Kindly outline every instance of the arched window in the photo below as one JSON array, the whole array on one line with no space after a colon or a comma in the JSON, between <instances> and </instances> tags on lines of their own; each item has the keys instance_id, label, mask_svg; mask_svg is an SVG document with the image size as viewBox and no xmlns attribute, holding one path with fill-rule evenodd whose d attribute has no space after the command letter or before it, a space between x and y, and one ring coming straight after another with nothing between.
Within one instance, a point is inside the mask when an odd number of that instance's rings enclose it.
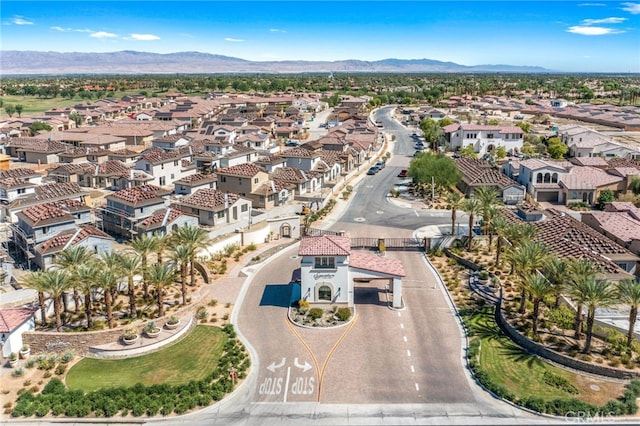
<instances>
[{"instance_id":1,"label":"arched window","mask_svg":"<svg viewBox=\"0 0 640 426\"><path fill-rule=\"evenodd\" d=\"M551 177L550 173L545 173L544 178L544 183L550 183L551 181Z\"/></svg>"},{"instance_id":2,"label":"arched window","mask_svg":"<svg viewBox=\"0 0 640 426\"><path fill-rule=\"evenodd\" d=\"M542 173L538 173L536 176L536 183L542 183L543 177Z\"/></svg>"},{"instance_id":3,"label":"arched window","mask_svg":"<svg viewBox=\"0 0 640 426\"><path fill-rule=\"evenodd\" d=\"M551 182L553 183L557 183L558 181L558 175L557 173L553 173L552 175Z\"/></svg>"},{"instance_id":4,"label":"arched window","mask_svg":"<svg viewBox=\"0 0 640 426\"><path fill-rule=\"evenodd\" d=\"M331 301L332 297L332 291L330 287L326 285L323 285L318 288L318 300Z\"/></svg>"}]
</instances>

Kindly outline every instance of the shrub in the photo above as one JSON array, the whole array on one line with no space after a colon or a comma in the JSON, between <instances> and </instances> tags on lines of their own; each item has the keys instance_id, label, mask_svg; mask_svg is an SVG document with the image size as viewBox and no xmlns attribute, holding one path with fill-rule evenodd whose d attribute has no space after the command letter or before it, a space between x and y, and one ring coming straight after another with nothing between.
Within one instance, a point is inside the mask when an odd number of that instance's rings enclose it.
<instances>
[{"instance_id":1,"label":"shrub","mask_svg":"<svg viewBox=\"0 0 640 426\"><path fill-rule=\"evenodd\" d=\"M57 378L52 378L47 384L44 388L42 392L42 394L46 395L47 394L63 394L65 390L65 386L61 380Z\"/></svg>"},{"instance_id":2,"label":"shrub","mask_svg":"<svg viewBox=\"0 0 640 426\"><path fill-rule=\"evenodd\" d=\"M56 367L55 372L55 374L58 375L62 375L65 373L67 366L66 364L60 364Z\"/></svg>"},{"instance_id":3,"label":"shrub","mask_svg":"<svg viewBox=\"0 0 640 426\"><path fill-rule=\"evenodd\" d=\"M199 308L198 309L196 315L197 318L201 320L206 320L207 317L208 319L208 312L206 308L205 307L201 307Z\"/></svg>"},{"instance_id":4,"label":"shrub","mask_svg":"<svg viewBox=\"0 0 640 426\"><path fill-rule=\"evenodd\" d=\"M74 356L75 356L73 350L67 350L62 356L60 361L62 362L60 363L66 364L73 360Z\"/></svg>"},{"instance_id":5,"label":"shrub","mask_svg":"<svg viewBox=\"0 0 640 426\"><path fill-rule=\"evenodd\" d=\"M323 314L324 311L320 308L311 308L308 313L308 315L312 320L316 320L322 318Z\"/></svg>"},{"instance_id":6,"label":"shrub","mask_svg":"<svg viewBox=\"0 0 640 426\"><path fill-rule=\"evenodd\" d=\"M24 369L20 367L21 368L14 369L11 374L13 378L14 377L22 377L24 374Z\"/></svg>"},{"instance_id":7,"label":"shrub","mask_svg":"<svg viewBox=\"0 0 640 426\"><path fill-rule=\"evenodd\" d=\"M336 313L336 317L341 321L348 321L351 316L351 309L346 307L343 307L338 309Z\"/></svg>"},{"instance_id":8,"label":"shrub","mask_svg":"<svg viewBox=\"0 0 640 426\"><path fill-rule=\"evenodd\" d=\"M255 243L253 243L249 244L246 248L249 250L247 251L253 251L257 250L257 247Z\"/></svg>"},{"instance_id":9,"label":"shrub","mask_svg":"<svg viewBox=\"0 0 640 426\"><path fill-rule=\"evenodd\" d=\"M26 368L32 369L31 368L35 367L36 363L36 359L35 358L31 358L27 360L25 364Z\"/></svg>"}]
</instances>

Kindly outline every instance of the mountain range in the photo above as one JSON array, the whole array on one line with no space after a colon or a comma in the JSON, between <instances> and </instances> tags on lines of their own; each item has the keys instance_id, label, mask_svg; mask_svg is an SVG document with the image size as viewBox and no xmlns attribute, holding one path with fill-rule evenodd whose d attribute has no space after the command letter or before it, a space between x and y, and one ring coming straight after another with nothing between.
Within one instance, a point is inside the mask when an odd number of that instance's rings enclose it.
<instances>
[{"instance_id":1,"label":"mountain range","mask_svg":"<svg viewBox=\"0 0 640 426\"><path fill-rule=\"evenodd\" d=\"M104 53L21 51L9 50L0 52L0 74L5 75L62 75L95 74L220 74L249 73L278 74L333 72L401 73L548 73L553 71L537 66L490 65L479 65L469 66L429 59L386 59L375 61L351 60L327 61L306 61L298 60L276 61L251 61L233 57L197 52L180 52L167 54L133 51L123 51Z\"/></svg>"}]
</instances>

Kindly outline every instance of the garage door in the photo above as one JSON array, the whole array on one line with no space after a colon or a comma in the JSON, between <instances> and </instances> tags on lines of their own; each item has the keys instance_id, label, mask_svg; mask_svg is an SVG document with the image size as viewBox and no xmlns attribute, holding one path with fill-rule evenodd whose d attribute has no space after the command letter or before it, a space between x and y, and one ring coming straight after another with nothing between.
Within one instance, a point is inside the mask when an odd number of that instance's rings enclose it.
<instances>
[{"instance_id":1,"label":"garage door","mask_svg":"<svg viewBox=\"0 0 640 426\"><path fill-rule=\"evenodd\" d=\"M554 191L552 192L538 192L537 197L537 201L540 202L558 202L558 197L559 193L558 191Z\"/></svg>"}]
</instances>

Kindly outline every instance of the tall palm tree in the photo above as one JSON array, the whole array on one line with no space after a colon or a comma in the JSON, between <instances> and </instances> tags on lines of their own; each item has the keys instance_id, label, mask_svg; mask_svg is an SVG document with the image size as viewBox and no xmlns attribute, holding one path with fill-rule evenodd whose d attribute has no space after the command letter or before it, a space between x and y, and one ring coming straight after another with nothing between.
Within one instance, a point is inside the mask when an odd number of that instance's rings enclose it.
<instances>
[{"instance_id":1,"label":"tall palm tree","mask_svg":"<svg viewBox=\"0 0 640 426\"><path fill-rule=\"evenodd\" d=\"M69 275L66 271L55 269L52 269L42 272L41 279L42 279L44 288L46 293L50 294L53 300L56 330L60 331L62 326L61 315L62 296L69 288L71 280Z\"/></svg>"},{"instance_id":2,"label":"tall palm tree","mask_svg":"<svg viewBox=\"0 0 640 426\"><path fill-rule=\"evenodd\" d=\"M542 268L547 258L548 254L547 248L543 244L533 241L529 241L519 246L509 253L509 257L516 272L520 278L521 282L521 297L519 310L520 314L525 312L527 290L524 281L527 276Z\"/></svg>"},{"instance_id":3,"label":"tall palm tree","mask_svg":"<svg viewBox=\"0 0 640 426\"><path fill-rule=\"evenodd\" d=\"M29 288L33 289L37 291L38 299L38 303L40 311L41 321L41 325L44 326L46 325L46 311L45 294L46 288L42 277L43 271L37 271L31 273L26 276L22 284Z\"/></svg>"},{"instance_id":4,"label":"tall palm tree","mask_svg":"<svg viewBox=\"0 0 640 426\"><path fill-rule=\"evenodd\" d=\"M481 211L481 206L480 202L476 199L465 199L462 205L462 209L468 214L469 218L468 246L467 249L470 252L472 248L473 228L475 218Z\"/></svg>"},{"instance_id":5,"label":"tall palm tree","mask_svg":"<svg viewBox=\"0 0 640 426\"><path fill-rule=\"evenodd\" d=\"M102 268L96 277L96 286L102 289L104 300L108 327L113 329L113 304L112 289L117 285L117 278L113 270L106 268Z\"/></svg>"},{"instance_id":6,"label":"tall palm tree","mask_svg":"<svg viewBox=\"0 0 640 426\"><path fill-rule=\"evenodd\" d=\"M186 286L187 276L187 267L192 255L191 250L188 246L184 245L179 245L174 247L171 255L173 262L178 265L178 269L180 274L180 278L182 297L182 304L185 305L186 303L186 296L187 290Z\"/></svg>"},{"instance_id":7,"label":"tall palm tree","mask_svg":"<svg viewBox=\"0 0 640 426\"><path fill-rule=\"evenodd\" d=\"M121 258L120 254L115 251L108 252L104 252L99 256L99 260L103 267L112 272L116 278L116 283L110 287L111 297L113 301L116 298L118 290L118 280L125 275L124 274L121 269Z\"/></svg>"},{"instance_id":8,"label":"tall palm tree","mask_svg":"<svg viewBox=\"0 0 640 426\"><path fill-rule=\"evenodd\" d=\"M160 264L156 263L148 268L147 275L150 283L155 287L158 307L158 317L162 317L164 314L163 298L164 294L164 290L173 284L176 276L176 271L173 265L169 264Z\"/></svg>"},{"instance_id":9,"label":"tall palm tree","mask_svg":"<svg viewBox=\"0 0 640 426\"><path fill-rule=\"evenodd\" d=\"M493 225L494 231L497 235L496 244L496 252L495 263L497 267L500 267L502 247L503 247L503 242L505 241L509 226L511 226L504 218L502 215L498 215L493 221Z\"/></svg>"},{"instance_id":10,"label":"tall palm tree","mask_svg":"<svg viewBox=\"0 0 640 426\"><path fill-rule=\"evenodd\" d=\"M189 248L191 255L189 261L190 269L191 286L195 285L195 260L198 250L206 248L210 241L210 239L207 231L196 226L187 225L180 227L172 233L172 238L176 245L184 245Z\"/></svg>"},{"instance_id":11,"label":"tall palm tree","mask_svg":"<svg viewBox=\"0 0 640 426\"><path fill-rule=\"evenodd\" d=\"M129 244L133 250L134 250L140 255L141 259L141 266L143 273L143 291L145 300L149 296L147 280L146 281L145 273L147 269L148 259L149 254L153 253L156 249L156 240L152 237L146 234L144 234L130 241Z\"/></svg>"},{"instance_id":12,"label":"tall palm tree","mask_svg":"<svg viewBox=\"0 0 640 426\"><path fill-rule=\"evenodd\" d=\"M627 347L630 352L633 339L635 325L638 313L638 308L640 305L640 281L633 279L625 279L616 283L616 291L619 301L629 306L630 310L628 322L629 322L629 327L627 333Z\"/></svg>"},{"instance_id":13,"label":"tall palm tree","mask_svg":"<svg viewBox=\"0 0 640 426\"><path fill-rule=\"evenodd\" d=\"M493 238L495 231L495 221L499 217L501 209L499 206L493 205L486 208L483 214L485 218L483 218L484 233L489 235L488 251L491 252L493 243Z\"/></svg>"},{"instance_id":14,"label":"tall palm tree","mask_svg":"<svg viewBox=\"0 0 640 426\"><path fill-rule=\"evenodd\" d=\"M610 305L613 301L615 296L614 288L608 280L594 279L585 280L584 284L583 296L583 302L587 307L587 319L586 340L583 352L587 354L591 352L591 345L594 321L596 308Z\"/></svg>"},{"instance_id":15,"label":"tall palm tree","mask_svg":"<svg viewBox=\"0 0 640 426\"><path fill-rule=\"evenodd\" d=\"M89 330L93 325L93 315L92 296L92 292L96 286L96 279L100 271L99 263L95 260L83 264L78 267L75 272L78 279L77 288L84 294L84 305L87 324L86 326Z\"/></svg>"},{"instance_id":16,"label":"tall palm tree","mask_svg":"<svg viewBox=\"0 0 640 426\"><path fill-rule=\"evenodd\" d=\"M457 192L453 191L447 195L446 201L451 212L451 234L455 236L455 228L457 217L457 211L462 208L462 204L464 199L462 195Z\"/></svg>"},{"instance_id":17,"label":"tall palm tree","mask_svg":"<svg viewBox=\"0 0 640 426\"><path fill-rule=\"evenodd\" d=\"M79 246L71 246L61 251L56 257L54 264L59 268L68 272L72 280L74 308L77 314L80 302L80 296L77 290L76 284L78 284L76 270L82 265L90 261L94 257L93 253L84 246Z\"/></svg>"},{"instance_id":18,"label":"tall palm tree","mask_svg":"<svg viewBox=\"0 0 640 426\"><path fill-rule=\"evenodd\" d=\"M136 318L137 315L135 293L135 282L134 280L135 276L142 273L142 268L141 257L136 253L119 253L119 264L118 266L121 272L127 279L127 291L129 299L129 314L131 318Z\"/></svg>"},{"instance_id":19,"label":"tall palm tree","mask_svg":"<svg viewBox=\"0 0 640 426\"><path fill-rule=\"evenodd\" d=\"M582 334L583 312L582 314L584 299L585 297L584 292L585 288L583 283L592 279L595 280L598 269L594 262L588 259L578 259L569 263L569 277L570 293L576 304L575 329L574 337L578 340Z\"/></svg>"},{"instance_id":20,"label":"tall palm tree","mask_svg":"<svg viewBox=\"0 0 640 426\"><path fill-rule=\"evenodd\" d=\"M561 293L565 290L566 284L569 278L570 272L568 264L564 259L554 256L550 256L543 267L543 273L551 283L554 289L555 301L553 306L557 308L559 305Z\"/></svg>"},{"instance_id":21,"label":"tall palm tree","mask_svg":"<svg viewBox=\"0 0 640 426\"><path fill-rule=\"evenodd\" d=\"M529 293L533 298L532 330L534 335L537 335L538 331L538 324L540 304L544 299L546 297L553 292L553 287L547 278L537 272L533 272L525 277L524 281L524 285Z\"/></svg>"},{"instance_id":22,"label":"tall palm tree","mask_svg":"<svg viewBox=\"0 0 640 426\"><path fill-rule=\"evenodd\" d=\"M170 245L170 237L166 234L155 234L151 237L155 239L156 246L155 250L158 264L163 262L163 255L165 251Z\"/></svg>"},{"instance_id":23,"label":"tall palm tree","mask_svg":"<svg viewBox=\"0 0 640 426\"><path fill-rule=\"evenodd\" d=\"M480 208L482 217L483 229L483 234L488 234L492 228L491 222L496 214L496 207L502 204L501 200L498 198L499 194L496 188L491 186L482 186L475 189L474 192L473 197L479 201L481 206Z\"/></svg>"}]
</instances>

